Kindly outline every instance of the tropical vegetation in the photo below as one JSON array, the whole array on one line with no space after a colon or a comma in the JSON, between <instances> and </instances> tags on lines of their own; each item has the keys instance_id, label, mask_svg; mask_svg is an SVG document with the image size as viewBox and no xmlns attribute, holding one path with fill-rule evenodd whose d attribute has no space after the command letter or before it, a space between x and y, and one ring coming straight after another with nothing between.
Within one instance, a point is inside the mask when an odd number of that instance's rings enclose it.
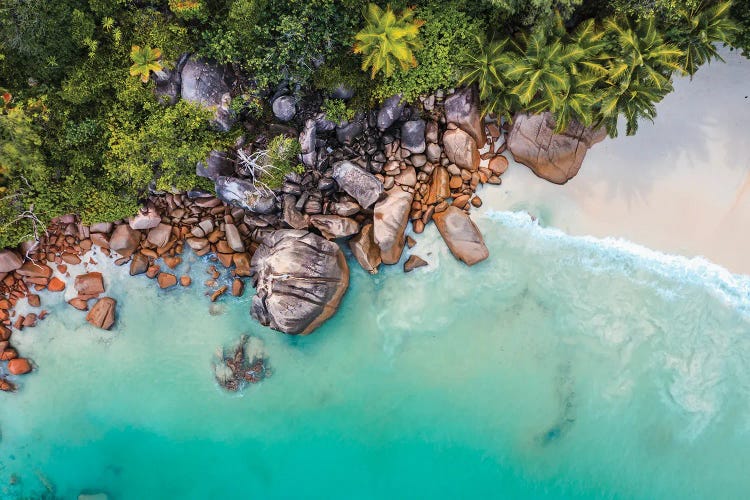
<instances>
[{"instance_id":1,"label":"tropical vegetation","mask_svg":"<svg viewBox=\"0 0 750 500\"><path fill-rule=\"evenodd\" d=\"M157 190L212 189L210 184L195 175L195 164L215 149L229 148L241 136L264 144L258 180L273 189L285 173L299 170L297 141L268 131L269 99L281 89L314 104L332 121L341 122L398 92L406 102L460 84L476 84L485 110L512 119L516 112L551 112L560 131L574 120L588 126L604 126L613 137L620 130L635 134L640 121L654 119L658 102L671 91L674 75L694 75L705 63L722 58L721 44L729 44L746 54L750 48L750 2L715 0L393 0L203 0L3 0L0 9L0 247L33 237L52 217L75 211L87 222L114 220L130 215L148 193ZM176 98L171 105L156 98L155 89L187 52L226 65L239 77L231 95L236 126L226 133L211 125L211 112ZM345 87L355 95L343 100L333 91Z\"/></svg>"}]
</instances>

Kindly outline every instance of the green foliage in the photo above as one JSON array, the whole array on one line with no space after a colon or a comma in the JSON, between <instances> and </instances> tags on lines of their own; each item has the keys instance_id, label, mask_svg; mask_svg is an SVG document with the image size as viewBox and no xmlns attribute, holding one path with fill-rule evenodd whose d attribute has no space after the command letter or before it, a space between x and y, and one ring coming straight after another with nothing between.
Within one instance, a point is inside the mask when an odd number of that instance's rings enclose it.
<instances>
[{"instance_id":1,"label":"green foliage","mask_svg":"<svg viewBox=\"0 0 750 500\"><path fill-rule=\"evenodd\" d=\"M274 168L269 168L264 171L259 180L263 184L271 189L278 189L282 186L285 176L289 173L295 172L300 173L304 172L304 168L299 164L298 157L301 151L301 147L299 141L294 138L287 137L283 135L278 135L269 141L267 146L268 162Z\"/></svg>"},{"instance_id":2,"label":"green foliage","mask_svg":"<svg viewBox=\"0 0 750 500\"><path fill-rule=\"evenodd\" d=\"M144 123L135 123L120 116L114 116L109 125L109 150L106 155L104 168L112 181L124 179L138 195L145 193L151 180L155 180L156 189L169 191L193 189L201 181L195 174L195 164L206 159L211 150L221 146L221 142L210 126L210 112L185 101L179 101L176 105L169 107L150 105Z\"/></svg>"},{"instance_id":3,"label":"green foliage","mask_svg":"<svg viewBox=\"0 0 750 500\"><path fill-rule=\"evenodd\" d=\"M325 99L322 106L322 110L325 114L327 119L335 123L339 124L353 119L356 112L354 109L349 108L343 100L339 99Z\"/></svg>"},{"instance_id":4,"label":"green foliage","mask_svg":"<svg viewBox=\"0 0 750 500\"><path fill-rule=\"evenodd\" d=\"M130 57L133 62L130 68L130 76L139 76L143 84L148 82L151 71L160 71L163 67L159 60L161 56L161 50L157 48L152 49L149 45L142 48L140 46L132 45Z\"/></svg>"},{"instance_id":5,"label":"green foliage","mask_svg":"<svg viewBox=\"0 0 750 500\"><path fill-rule=\"evenodd\" d=\"M729 19L728 15L731 5L731 1L725 1L713 5L701 4L690 9L686 8L679 10L680 23L667 32L665 36L678 46L684 53L681 63L684 71L693 76L700 66L714 59L723 60L717 51L716 46L719 42L728 46L736 28L735 24Z\"/></svg>"},{"instance_id":6,"label":"green foliage","mask_svg":"<svg viewBox=\"0 0 750 500\"><path fill-rule=\"evenodd\" d=\"M741 50L746 57L750 57L750 2L739 0L735 0L732 5L730 11L730 17L734 22L737 27L732 37L732 45Z\"/></svg>"},{"instance_id":7,"label":"green foliage","mask_svg":"<svg viewBox=\"0 0 750 500\"><path fill-rule=\"evenodd\" d=\"M418 65L413 53L422 48L418 36L420 26L425 22L414 19L414 10L410 8L404 9L398 17L389 6L384 10L371 2L364 11L365 27L355 35L354 52L363 55L362 70L371 69L371 79L382 71L386 77L390 77L399 66L403 72Z\"/></svg>"},{"instance_id":8,"label":"green foliage","mask_svg":"<svg viewBox=\"0 0 750 500\"><path fill-rule=\"evenodd\" d=\"M202 31L204 46L200 51L201 55L223 62L237 62L256 83L259 88L273 86L285 80L294 85L307 86L319 63L348 50L353 42L353 31L357 21L356 10L342 7L341 0L233 0L228 14L208 29Z\"/></svg>"},{"instance_id":9,"label":"green foliage","mask_svg":"<svg viewBox=\"0 0 750 500\"><path fill-rule=\"evenodd\" d=\"M425 22L420 35L424 47L416 55L418 66L408 71L397 71L390 77L379 82L372 95L375 100L381 101L399 92L406 101L412 101L421 95L443 88L454 86L460 77L460 57L463 52L471 53L479 50L478 36L485 30L483 20L472 18L451 3L446 3L418 10L416 15Z\"/></svg>"}]
</instances>

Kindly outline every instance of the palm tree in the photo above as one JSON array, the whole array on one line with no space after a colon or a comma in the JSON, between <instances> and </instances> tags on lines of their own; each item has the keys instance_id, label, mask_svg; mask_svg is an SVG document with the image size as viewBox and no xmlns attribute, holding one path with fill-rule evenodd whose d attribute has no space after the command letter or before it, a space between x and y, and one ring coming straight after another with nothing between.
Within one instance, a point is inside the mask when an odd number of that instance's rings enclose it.
<instances>
[{"instance_id":1,"label":"palm tree","mask_svg":"<svg viewBox=\"0 0 750 500\"><path fill-rule=\"evenodd\" d=\"M163 67L159 60L161 56L161 50L157 48L152 49L149 45L142 48L140 46L132 45L130 57L134 64L130 68L130 76L136 76L140 75L141 82L147 83L149 79L150 71L160 71Z\"/></svg>"},{"instance_id":2,"label":"palm tree","mask_svg":"<svg viewBox=\"0 0 750 500\"><path fill-rule=\"evenodd\" d=\"M555 133L562 133L572 121L576 121L585 126L593 126L596 115L596 108L601 100L602 92L594 87L602 80L599 76L593 73L582 73L576 76L571 77L571 82L568 87L560 90L557 94L556 105L553 106L551 102L541 99L533 103L526 110L537 113L545 111L551 111L555 117Z\"/></svg>"},{"instance_id":3,"label":"palm tree","mask_svg":"<svg viewBox=\"0 0 750 500\"><path fill-rule=\"evenodd\" d=\"M459 85L466 85L477 84L480 99L484 105L483 114L496 113L509 113L514 110L515 98L509 91L507 80L504 73L508 62L508 58L505 50L508 44L508 40L486 42L482 37L477 37L479 52L468 51L463 54L462 65L464 72L459 81Z\"/></svg>"},{"instance_id":4,"label":"palm tree","mask_svg":"<svg viewBox=\"0 0 750 500\"><path fill-rule=\"evenodd\" d=\"M398 65L404 71L417 65L413 52L421 48L421 43L418 39L419 28L423 25L423 21L414 19L414 10L410 8L405 9L398 17L388 5L385 10L374 4L370 3L363 13L366 23L365 27L355 35L356 41L353 52L363 54L362 70L371 69L371 78L375 78L376 74L382 70L387 78L393 74Z\"/></svg>"},{"instance_id":5,"label":"palm tree","mask_svg":"<svg viewBox=\"0 0 750 500\"><path fill-rule=\"evenodd\" d=\"M570 86L570 80L569 65L575 60L576 54L558 39L548 40L544 33L538 30L529 35L523 34L517 39L511 42L514 51L509 54L505 74L506 78L515 85L509 90L517 96L522 106L529 106L536 97L546 101L552 109L559 104L557 96Z\"/></svg>"},{"instance_id":6,"label":"palm tree","mask_svg":"<svg viewBox=\"0 0 750 500\"><path fill-rule=\"evenodd\" d=\"M731 35L737 30L736 26L728 16L732 1L725 1L710 6L704 2L690 9L680 9L679 14L687 29L678 31L675 37L677 46L683 50L682 65L685 72L692 76L697 71L698 67L712 59L717 59L723 62L723 58L717 52L715 43L729 44Z\"/></svg>"},{"instance_id":7,"label":"palm tree","mask_svg":"<svg viewBox=\"0 0 750 500\"><path fill-rule=\"evenodd\" d=\"M602 95L595 124L601 124L605 126L609 135L614 138L617 134L618 115L623 115L626 121L626 133L631 136L637 131L639 119L653 120L656 115L655 104L662 100L672 89L671 74L676 71L683 72L679 60L683 53L678 47L666 42L656 29L653 18L649 18L632 25L629 21L610 19L605 23L612 44L613 56L609 61L607 78L600 84Z\"/></svg>"}]
</instances>

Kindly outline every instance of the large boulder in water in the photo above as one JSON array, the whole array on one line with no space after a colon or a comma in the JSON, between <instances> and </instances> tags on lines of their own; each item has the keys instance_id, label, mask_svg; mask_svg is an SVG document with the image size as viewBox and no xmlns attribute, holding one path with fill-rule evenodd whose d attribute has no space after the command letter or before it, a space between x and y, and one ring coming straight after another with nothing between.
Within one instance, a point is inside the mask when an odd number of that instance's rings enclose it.
<instances>
[{"instance_id":1,"label":"large boulder in water","mask_svg":"<svg viewBox=\"0 0 750 500\"><path fill-rule=\"evenodd\" d=\"M269 214L275 211L276 200L273 195L260 191L251 181L237 178L221 176L216 179L215 184L216 194L219 199L228 204L239 207L251 212L261 214Z\"/></svg>"},{"instance_id":2,"label":"large boulder in water","mask_svg":"<svg viewBox=\"0 0 750 500\"><path fill-rule=\"evenodd\" d=\"M307 335L335 313L349 283L349 270L343 253L337 244L307 231L287 229L274 231L266 235L262 243L255 252L251 262L256 293L252 301L251 314L262 324L285 333Z\"/></svg>"},{"instance_id":3,"label":"large boulder in water","mask_svg":"<svg viewBox=\"0 0 750 500\"><path fill-rule=\"evenodd\" d=\"M479 230L466 212L454 206L449 206L445 211L433 214L433 219L442 237L447 244L452 254L457 258L470 266L484 260L490 255Z\"/></svg>"},{"instance_id":4,"label":"large boulder in water","mask_svg":"<svg viewBox=\"0 0 750 500\"><path fill-rule=\"evenodd\" d=\"M513 125L508 140L508 147L516 161L529 167L537 176L557 184L564 184L578 173L588 149L606 137L605 128L592 129L573 121L563 133L554 133L555 121L552 113L546 112L541 114L518 113L514 118Z\"/></svg>"},{"instance_id":5,"label":"large boulder in water","mask_svg":"<svg viewBox=\"0 0 750 500\"><path fill-rule=\"evenodd\" d=\"M86 319L88 322L97 327L108 331L114 324L116 316L116 300L109 297L103 297L97 301L88 313Z\"/></svg>"},{"instance_id":6,"label":"large boulder in water","mask_svg":"<svg viewBox=\"0 0 750 500\"><path fill-rule=\"evenodd\" d=\"M364 208L368 208L374 204L381 196L384 190L383 185L375 176L354 164L348 161L343 161L336 164L333 169L333 177L341 189L351 196L356 199L360 206Z\"/></svg>"},{"instance_id":7,"label":"large boulder in water","mask_svg":"<svg viewBox=\"0 0 750 500\"><path fill-rule=\"evenodd\" d=\"M401 256L405 243L405 231L408 223L411 206L414 195L396 187L389 191L387 197L376 204L374 208L373 223L373 239L380 249L382 262L389 265L397 263Z\"/></svg>"},{"instance_id":8,"label":"large boulder in water","mask_svg":"<svg viewBox=\"0 0 750 500\"><path fill-rule=\"evenodd\" d=\"M183 66L181 74L181 96L184 100L198 104L214 111L214 124L223 131L228 131L234 123L234 117L229 108L231 99L229 86L225 80L226 72L225 68L191 57Z\"/></svg>"}]
</instances>

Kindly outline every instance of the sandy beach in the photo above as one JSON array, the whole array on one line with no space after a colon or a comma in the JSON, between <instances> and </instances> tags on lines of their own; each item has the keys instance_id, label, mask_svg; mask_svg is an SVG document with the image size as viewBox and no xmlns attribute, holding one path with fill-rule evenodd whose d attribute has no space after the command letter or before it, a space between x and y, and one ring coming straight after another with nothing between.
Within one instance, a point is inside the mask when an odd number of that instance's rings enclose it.
<instances>
[{"instance_id":1,"label":"sandy beach","mask_svg":"<svg viewBox=\"0 0 750 500\"><path fill-rule=\"evenodd\" d=\"M537 178L527 167L511 161L500 188L490 187L479 193L485 201L486 210L526 210L539 218L543 224L556 227L570 234L621 237L656 250L688 256L703 256L735 273L750 274L750 170L750 62L735 52L722 50L726 63L716 62L698 72L693 79L677 78L675 90L658 105L658 115L654 123L642 123L636 136L626 137L623 131L619 137L597 144L588 154L578 175L562 187Z\"/></svg>"}]
</instances>

